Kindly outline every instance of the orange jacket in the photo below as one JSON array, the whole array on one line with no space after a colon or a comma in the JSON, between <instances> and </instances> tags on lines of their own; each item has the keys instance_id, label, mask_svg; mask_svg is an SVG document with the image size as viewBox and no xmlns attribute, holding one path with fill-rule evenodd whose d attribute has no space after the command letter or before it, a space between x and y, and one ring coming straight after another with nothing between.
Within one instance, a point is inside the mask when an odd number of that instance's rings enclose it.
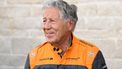
<instances>
[{"instance_id":1,"label":"orange jacket","mask_svg":"<svg viewBox=\"0 0 122 69\"><path fill-rule=\"evenodd\" d=\"M59 51L55 51L53 46L50 43L46 42L43 44L35 48L30 52L25 65L25 69L107 69L104 58L100 50L95 46L82 40L78 40L77 38L73 36L72 43L71 47L67 49L67 50L63 56L61 57L56 53Z\"/></svg>"}]
</instances>

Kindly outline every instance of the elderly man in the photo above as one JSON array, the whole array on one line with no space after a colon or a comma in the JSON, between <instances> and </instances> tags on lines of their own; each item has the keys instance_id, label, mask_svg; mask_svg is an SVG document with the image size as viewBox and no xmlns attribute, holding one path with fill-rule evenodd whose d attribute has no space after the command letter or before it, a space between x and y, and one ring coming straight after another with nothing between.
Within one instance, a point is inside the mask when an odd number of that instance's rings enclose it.
<instances>
[{"instance_id":1,"label":"elderly man","mask_svg":"<svg viewBox=\"0 0 122 69\"><path fill-rule=\"evenodd\" d=\"M29 54L27 58L27 60L25 65L25 69L107 69L104 58L100 50L95 46L85 41L81 40L80 40L73 35L73 31L75 27L77 20L78 20L77 15L77 7L74 5L70 5L66 2L62 0L50 0L46 2L44 2L43 7L43 28L45 36L47 40L46 42L40 45L33 49L32 50Z\"/></svg>"}]
</instances>

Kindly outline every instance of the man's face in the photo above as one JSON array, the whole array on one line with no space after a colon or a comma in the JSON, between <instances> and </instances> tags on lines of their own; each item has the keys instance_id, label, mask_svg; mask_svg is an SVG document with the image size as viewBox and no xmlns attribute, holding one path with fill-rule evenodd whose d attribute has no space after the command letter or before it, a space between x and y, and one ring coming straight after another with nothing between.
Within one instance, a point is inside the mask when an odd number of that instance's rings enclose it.
<instances>
[{"instance_id":1,"label":"man's face","mask_svg":"<svg viewBox=\"0 0 122 69\"><path fill-rule=\"evenodd\" d=\"M59 9L52 7L48 7L50 8L46 8L44 11L43 18L43 30L46 38L48 42L54 43L58 43L59 42L65 38L66 38L68 33L69 33L70 29L69 25L67 25L69 24L64 22L67 22L63 20L60 16L60 14Z\"/></svg>"}]
</instances>

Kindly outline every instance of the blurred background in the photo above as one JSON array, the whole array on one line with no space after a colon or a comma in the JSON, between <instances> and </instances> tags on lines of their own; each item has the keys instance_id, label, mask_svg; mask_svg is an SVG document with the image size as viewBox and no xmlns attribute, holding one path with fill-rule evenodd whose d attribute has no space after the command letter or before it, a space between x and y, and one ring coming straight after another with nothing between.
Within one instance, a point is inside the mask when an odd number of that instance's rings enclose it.
<instances>
[{"instance_id":1,"label":"blurred background","mask_svg":"<svg viewBox=\"0 0 122 69\"><path fill-rule=\"evenodd\" d=\"M45 41L45 40L42 29L41 28L42 18L41 20L42 15L42 11L41 8L42 4L41 4L43 0L0 0L0 69L23 69L25 63L26 57L32 48L33 48ZM122 65L122 33L122 0L64 0L71 4L73 4L77 5L78 9L78 14L79 20L77 23L76 30L75 28L74 34L81 39L83 39L97 45L97 47L99 47L103 53L104 56L108 67L108 69L122 69L121 67Z\"/></svg>"}]
</instances>

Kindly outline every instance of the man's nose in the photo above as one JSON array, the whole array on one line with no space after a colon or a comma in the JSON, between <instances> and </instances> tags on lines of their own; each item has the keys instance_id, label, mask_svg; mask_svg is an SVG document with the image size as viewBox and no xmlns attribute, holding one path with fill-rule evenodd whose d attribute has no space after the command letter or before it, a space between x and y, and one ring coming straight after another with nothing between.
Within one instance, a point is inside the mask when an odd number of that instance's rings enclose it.
<instances>
[{"instance_id":1,"label":"man's nose","mask_svg":"<svg viewBox=\"0 0 122 69\"><path fill-rule=\"evenodd\" d=\"M43 28L48 30L49 29L51 28L50 22L48 21L43 24Z\"/></svg>"}]
</instances>

